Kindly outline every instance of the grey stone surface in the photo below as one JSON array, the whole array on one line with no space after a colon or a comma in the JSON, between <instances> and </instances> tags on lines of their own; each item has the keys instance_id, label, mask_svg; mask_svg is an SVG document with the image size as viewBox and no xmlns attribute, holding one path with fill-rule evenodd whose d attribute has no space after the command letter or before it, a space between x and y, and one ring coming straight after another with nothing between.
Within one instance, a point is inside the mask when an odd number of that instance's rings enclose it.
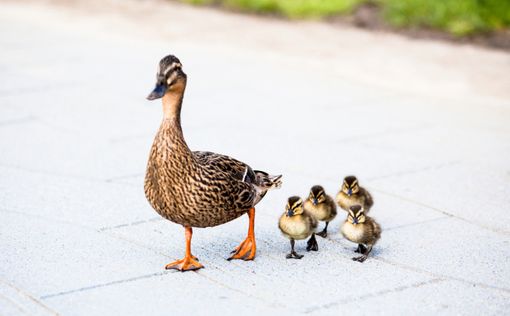
<instances>
[{"instance_id":1,"label":"grey stone surface","mask_svg":"<svg viewBox=\"0 0 510 316\"><path fill-rule=\"evenodd\" d=\"M0 315L162 315L186 313L197 315L226 314L261 315L418 314L508 315L510 292L510 88L510 54L475 47L417 40L314 22L289 22L233 14L161 1L77 1L64 2L0 2ZM163 265L182 256L184 249L183 228L159 218L146 201L142 189L147 154L161 118L161 104L144 100L153 85L157 61L168 52L179 56L189 77L183 111L184 134L191 149L210 150L234 156L261 170L284 174L284 187L267 195L257 208L256 227L258 254L254 262L225 261L231 251L245 236L248 218L244 217L219 227L193 230L193 251L207 268L194 273L167 272ZM342 213L330 224L330 236L318 239L320 252L306 253L305 242L297 242L297 251L306 255L300 262L284 259L290 245L276 227L288 195L305 195L312 185L321 183L332 196L337 193L343 176L354 173L374 195L375 205L371 213L383 227L383 233L370 258L363 264L351 261L355 245L340 237L339 228L346 214Z\"/></svg>"}]
</instances>

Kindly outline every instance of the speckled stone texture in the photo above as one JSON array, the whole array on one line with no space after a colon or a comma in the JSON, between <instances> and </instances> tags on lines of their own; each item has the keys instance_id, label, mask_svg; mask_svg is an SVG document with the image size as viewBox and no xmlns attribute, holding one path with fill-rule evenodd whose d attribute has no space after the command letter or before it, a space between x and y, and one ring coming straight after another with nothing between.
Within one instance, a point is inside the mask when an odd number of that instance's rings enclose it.
<instances>
[{"instance_id":1,"label":"speckled stone texture","mask_svg":"<svg viewBox=\"0 0 510 316\"><path fill-rule=\"evenodd\" d=\"M510 313L510 54L475 47L408 39L386 33L374 33L315 22L293 22L240 15L161 1L74 1L66 2L0 2L0 315L252 315L427 314L500 315ZM210 150L236 157L256 168L284 176L282 189L270 192L256 210L257 257L254 262L226 261L230 251L246 236L247 216L219 227L194 230L192 250L206 269L187 273L165 271L163 266L184 255L184 229L159 217L144 199L143 180L149 148L161 120L161 104L144 100L153 87L157 63L168 52L179 56L189 77L182 116L185 137L192 150ZM382 237L365 263L352 262L355 246L338 233L345 214L341 211L330 225L328 239L318 238L320 252L306 253L306 242L296 242L296 251L306 255L302 260L285 260L290 247L276 226L289 195L306 196L311 185L322 184L329 195L336 195L344 175L355 174L376 200L370 214L383 226Z\"/></svg>"}]
</instances>

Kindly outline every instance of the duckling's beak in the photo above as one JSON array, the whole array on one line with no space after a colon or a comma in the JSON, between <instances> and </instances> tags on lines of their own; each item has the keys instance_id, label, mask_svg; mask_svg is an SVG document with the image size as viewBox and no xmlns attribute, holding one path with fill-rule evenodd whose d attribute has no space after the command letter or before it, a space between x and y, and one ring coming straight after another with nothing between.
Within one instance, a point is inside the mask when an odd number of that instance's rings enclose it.
<instances>
[{"instance_id":1,"label":"duckling's beak","mask_svg":"<svg viewBox=\"0 0 510 316\"><path fill-rule=\"evenodd\" d=\"M348 196L351 196L352 194L352 189L348 189L348 193L347 191Z\"/></svg>"},{"instance_id":2,"label":"duckling's beak","mask_svg":"<svg viewBox=\"0 0 510 316\"><path fill-rule=\"evenodd\" d=\"M358 219L356 218L354 218L352 223L355 225L358 224Z\"/></svg>"},{"instance_id":3,"label":"duckling's beak","mask_svg":"<svg viewBox=\"0 0 510 316\"><path fill-rule=\"evenodd\" d=\"M319 204L318 203L318 200L315 198L312 199L312 204L315 205Z\"/></svg>"},{"instance_id":4,"label":"duckling's beak","mask_svg":"<svg viewBox=\"0 0 510 316\"><path fill-rule=\"evenodd\" d=\"M286 214L288 218L289 217L290 217L294 215L294 211L290 209L289 209Z\"/></svg>"},{"instance_id":5,"label":"duckling's beak","mask_svg":"<svg viewBox=\"0 0 510 316\"><path fill-rule=\"evenodd\" d=\"M162 98L165 94L168 87L165 83L157 83L154 89L147 97L148 100L154 100L160 98Z\"/></svg>"}]
</instances>

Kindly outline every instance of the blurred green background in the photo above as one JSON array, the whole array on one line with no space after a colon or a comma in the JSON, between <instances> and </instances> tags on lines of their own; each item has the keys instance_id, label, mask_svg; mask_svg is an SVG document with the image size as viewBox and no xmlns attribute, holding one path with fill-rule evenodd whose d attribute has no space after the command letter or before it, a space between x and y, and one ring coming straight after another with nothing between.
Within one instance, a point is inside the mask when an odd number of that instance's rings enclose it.
<instances>
[{"instance_id":1,"label":"blurred green background","mask_svg":"<svg viewBox=\"0 0 510 316\"><path fill-rule=\"evenodd\" d=\"M294 19L311 18L320 18L352 14L358 7L369 5L377 9L378 15L388 24L394 27L405 28L415 27L438 29L459 37L504 29L510 27L510 0L181 0L179 1L195 4L219 5L228 8L252 12L276 14Z\"/></svg>"}]
</instances>

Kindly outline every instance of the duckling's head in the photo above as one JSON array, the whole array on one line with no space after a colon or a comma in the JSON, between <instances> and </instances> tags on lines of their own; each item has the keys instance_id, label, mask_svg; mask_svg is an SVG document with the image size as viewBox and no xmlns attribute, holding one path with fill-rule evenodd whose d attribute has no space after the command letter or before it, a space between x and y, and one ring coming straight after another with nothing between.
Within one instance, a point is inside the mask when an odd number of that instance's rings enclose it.
<instances>
[{"instance_id":1,"label":"duckling's head","mask_svg":"<svg viewBox=\"0 0 510 316\"><path fill-rule=\"evenodd\" d=\"M293 197L289 197L288 202L285 209L286 211L286 216L291 217L297 215L299 215L303 213L303 202L301 198L297 196L291 196Z\"/></svg>"},{"instance_id":2,"label":"duckling's head","mask_svg":"<svg viewBox=\"0 0 510 316\"><path fill-rule=\"evenodd\" d=\"M186 75L182 69L182 65L179 59L173 55L169 55L160 60L156 78L156 85L153 91L148 95L147 100L154 100L162 97L169 91L181 89L182 90L184 89L186 82Z\"/></svg>"},{"instance_id":3,"label":"duckling's head","mask_svg":"<svg viewBox=\"0 0 510 316\"><path fill-rule=\"evenodd\" d=\"M364 223L366 219L364 214L364 210L361 205L352 205L349 210L348 221L355 225L359 224Z\"/></svg>"},{"instance_id":4,"label":"duckling's head","mask_svg":"<svg viewBox=\"0 0 510 316\"><path fill-rule=\"evenodd\" d=\"M324 202L326 199L326 197L325 192L323 187L319 185L316 185L311 188L308 199L312 202L313 205L317 205Z\"/></svg>"},{"instance_id":5,"label":"duckling's head","mask_svg":"<svg viewBox=\"0 0 510 316\"><path fill-rule=\"evenodd\" d=\"M344 181L342 187L342 191L349 196L350 196L359 192L359 187L357 178L354 176L348 176L344 178Z\"/></svg>"}]
</instances>

